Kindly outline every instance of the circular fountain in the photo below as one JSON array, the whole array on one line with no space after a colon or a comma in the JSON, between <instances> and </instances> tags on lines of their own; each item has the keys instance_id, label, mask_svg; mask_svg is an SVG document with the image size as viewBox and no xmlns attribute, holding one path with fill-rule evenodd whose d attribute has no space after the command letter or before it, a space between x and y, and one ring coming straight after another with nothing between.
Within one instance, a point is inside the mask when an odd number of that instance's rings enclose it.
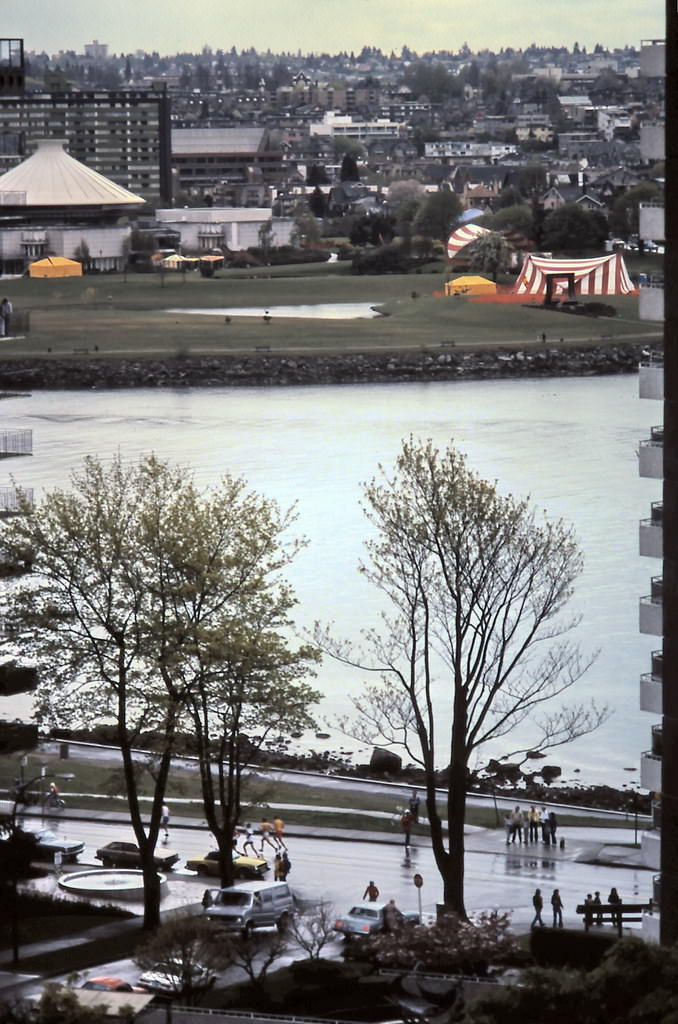
<instances>
[{"instance_id":1,"label":"circular fountain","mask_svg":"<svg viewBox=\"0 0 678 1024\"><path fill-rule=\"evenodd\" d=\"M140 870L128 869L95 869L70 873L59 879L59 886L74 896L89 896L121 900L139 900L143 898L143 874ZM159 873L161 892L166 890L166 876Z\"/></svg>"}]
</instances>

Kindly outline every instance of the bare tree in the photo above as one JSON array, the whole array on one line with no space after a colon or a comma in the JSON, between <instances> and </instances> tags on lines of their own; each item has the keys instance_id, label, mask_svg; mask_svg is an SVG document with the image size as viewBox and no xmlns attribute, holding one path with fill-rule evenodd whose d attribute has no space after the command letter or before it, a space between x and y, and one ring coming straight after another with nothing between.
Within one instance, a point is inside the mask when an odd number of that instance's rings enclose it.
<instances>
[{"instance_id":1,"label":"bare tree","mask_svg":"<svg viewBox=\"0 0 678 1024\"><path fill-rule=\"evenodd\" d=\"M334 929L336 918L334 906L328 901L322 900L300 913L293 916L290 922L290 934L299 947L306 953L309 960L319 960L324 947L337 935Z\"/></svg>"},{"instance_id":2,"label":"bare tree","mask_svg":"<svg viewBox=\"0 0 678 1024\"><path fill-rule=\"evenodd\" d=\"M234 935L228 939L230 964L243 970L256 990L263 992L269 970L276 962L288 952L290 944L288 932L280 930L272 935L253 931L243 935Z\"/></svg>"},{"instance_id":3,"label":"bare tree","mask_svg":"<svg viewBox=\"0 0 678 1024\"><path fill-rule=\"evenodd\" d=\"M365 650L356 652L318 631L318 639L334 657L381 677L353 702L359 715L343 727L367 743L400 744L425 771L427 808L434 856L443 881L445 909L464 915L464 825L468 766L473 751L521 726L534 750L564 744L598 727L609 713L592 705L539 710L575 683L591 663L566 636L578 620L562 615L583 562L571 528L535 513L526 501L498 494L496 486L475 476L454 446L440 453L432 442L405 441L392 474L380 467L381 477L365 486L366 515L377 534L367 545L370 558L360 569L389 602L380 627L365 632ZM442 755L447 768L446 835L436 796L437 758Z\"/></svg>"},{"instance_id":4,"label":"bare tree","mask_svg":"<svg viewBox=\"0 0 678 1024\"><path fill-rule=\"evenodd\" d=\"M144 970L161 970L175 990L190 1005L196 1003L211 986L218 970L224 969L230 965L230 947L219 940L219 930L215 924L201 917L183 912L163 923L134 955L135 962Z\"/></svg>"}]
</instances>

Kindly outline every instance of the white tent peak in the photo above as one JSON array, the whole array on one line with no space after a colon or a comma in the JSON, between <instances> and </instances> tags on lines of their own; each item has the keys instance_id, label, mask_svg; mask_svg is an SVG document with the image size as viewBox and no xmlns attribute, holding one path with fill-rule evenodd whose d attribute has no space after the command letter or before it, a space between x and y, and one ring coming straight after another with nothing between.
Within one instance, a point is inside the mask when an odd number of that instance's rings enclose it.
<instances>
[{"instance_id":1,"label":"white tent peak","mask_svg":"<svg viewBox=\"0 0 678 1024\"><path fill-rule=\"evenodd\" d=\"M50 138L38 140L36 153L0 177L0 205L10 206L45 207L84 206L124 206L141 204L146 201L71 157L64 149L65 140Z\"/></svg>"}]
</instances>

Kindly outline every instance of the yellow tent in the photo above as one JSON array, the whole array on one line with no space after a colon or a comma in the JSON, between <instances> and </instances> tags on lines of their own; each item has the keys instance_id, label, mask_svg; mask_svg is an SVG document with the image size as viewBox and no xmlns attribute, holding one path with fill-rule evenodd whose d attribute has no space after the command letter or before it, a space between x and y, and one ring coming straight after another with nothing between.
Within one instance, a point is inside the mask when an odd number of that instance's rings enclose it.
<instances>
[{"instance_id":1,"label":"yellow tent","mask_svg":"<svg viewBox=\"0 0 678 1024\"><path fill-rule=\"evenodd\" d=\"M32 278L56 278L82 276L82 267L81 263L64 257L58 257L46 257L36 261L29 265L29 276Z\"/></svg>"},{"instance_id":2,"label":"yellow tent","mask_svg":"<svg viewBox=\"0 0 678 1024\"><path fill-rule=\"evenodd\" d=\"M495 294L497 289L495 283L489 280L479 276L465 275L445 283L445 295L472 295Z\"/></svg>"}]
</instances>

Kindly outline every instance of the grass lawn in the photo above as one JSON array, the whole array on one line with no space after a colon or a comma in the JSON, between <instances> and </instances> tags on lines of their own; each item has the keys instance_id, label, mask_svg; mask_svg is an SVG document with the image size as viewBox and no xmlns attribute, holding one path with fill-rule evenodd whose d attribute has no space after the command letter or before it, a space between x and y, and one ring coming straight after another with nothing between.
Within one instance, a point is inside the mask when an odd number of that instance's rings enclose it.
<instances>
[{"instance_id":1,"label":"grass lawn","mask_svg":"<svg viewBox=\"0 0 678 1024\"><path fill-rule=\"evenodd\" d=\"M249 809L243 807L242 820L256 821L275 812L277 805L298 804L300 809L284 809L283 816L289 824L399 833L400 800L396 793L374 793L336 788L329 779L326 786L313 786L276 778L272 769L269 777L263 778L254 773L243 781L243 803L249 803ZM127 812L122 774L114 765L73 758L63 762L55 758L48 763L47 772L58 774L73 773L74 780L59 783L68 806L72 808ZM176 768L171 775L167 797L175 818L204 818L197 773L194 769ZM493 805L480 807L467 807L466 824L489 828L504 827L500 810L498 824ZM564 826L585 824L590 827L626 827L626 821L595 816L585 818L559 813L559 823ZM0 759L0 777L8 785L16 774L16 760L3 755ZM29 779L38 774L45 757L30 753L24 776ZM140 781L140 794L149 796L151 789L143 777ZM386 812L390 817L371 817L366 811ZM414 834L426 834L426 829L415 827Z\"/></svg>"},{"instance_id":2,"label":"grass lawn","mask_svg":"<svg viewBox=\"0 0 678 1024\"><path fill-rule=\"evenodd\" d=\"M614 319L582 318L516 304L473 303L464 298L434 298L433 292L442 290L444 278L443 264L432 265L432 272L408 275L352 276L348 264L336 263L222 272L210 280L193 273L135 274L96 275L62 280L19 279L6 285L16 309L31 311L31 329L27 338L2 344L3 359L72 357L75 349L90 349L88 358L167 358L191 355L248 355L267 345L274 354L317 354L417 350L451 342L461 349L535 345L543 332L550 342L563 338L565 346L590 341L609 343L619 339L634 341L660 337L661 325L638 321L637 297L612 297L619 316ZM369 320L331 320L235 318L227 325L223 316L199 316L167 313L170 308L220 308L328 303L367 302L389 315Z\"/></svg>"}]
</instances>

